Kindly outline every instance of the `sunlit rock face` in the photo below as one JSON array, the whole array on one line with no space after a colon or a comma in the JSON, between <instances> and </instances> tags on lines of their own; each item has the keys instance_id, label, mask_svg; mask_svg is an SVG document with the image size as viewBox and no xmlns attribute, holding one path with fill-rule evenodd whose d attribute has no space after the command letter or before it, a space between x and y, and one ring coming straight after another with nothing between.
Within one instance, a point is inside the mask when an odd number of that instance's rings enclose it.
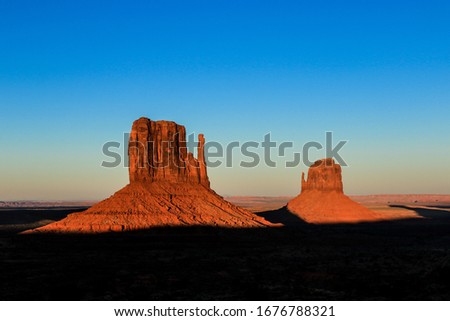
<instances>
[{"instance_id":1,"label":"sunlit rock face","mask_svg":"<svg viewBox=\"0 0 450 321\"><path fill-rule=\"evenodd\" d=\"M204 156L204 146L205 140L203 134L198 135L198 159L194 158L193 154L188 152L186 144L186 132L185 127L170 121L153 121L147 118L141 118L133 123L128 149L129 159L129 170L130 182L155 182L159 181L177 183L182 183L186 182L197 183L210 187Z\"/></svg>"}]
</instances>

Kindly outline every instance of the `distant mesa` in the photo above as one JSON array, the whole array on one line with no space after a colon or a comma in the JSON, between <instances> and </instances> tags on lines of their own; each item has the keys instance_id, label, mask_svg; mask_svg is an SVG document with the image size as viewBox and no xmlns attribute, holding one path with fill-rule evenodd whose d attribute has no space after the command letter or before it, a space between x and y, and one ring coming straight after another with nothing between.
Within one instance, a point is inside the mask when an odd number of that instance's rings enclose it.
<instances>
[{"instance_id":1,"label":"distant mesa","mask_svg":"<svg viewBox=\"0 0 450 321\"><path fill-rule=\"evenodd\" d=\"M161 226L207 225L225 227L263 227L272 224L250 212L226 201L211 189L204 157L204 149L205 139L201 133L198 137L198 158L188 151L186 144L186 132L185 127L169 121L153 121L147 118L140 118L133 123L128 149L129 159L129 173L130 183L112 196L83 212L71 214L65 219L31 231L32 232L81 233L96 233L114 231L129 231Z\"/></svg>"},{"instance_id":2,"label":"distant mesa","mask_svg":"<svg viewBox=\"0 0 450 321\"><path fill-rule=\"evenodd\" d=\"M307 179L305 179L305 174L302 172L301 189L301 193L295 198L290 201L287 206L288 210L295 214L308 223L322 224L333 223L355 223L369 221L376 221L380 219L379 215L363 206L353 201L343 193L342 171L341 166L335 163L333 159L328 158L316 161L309 169Z\"/></svg>"}]
</instances>

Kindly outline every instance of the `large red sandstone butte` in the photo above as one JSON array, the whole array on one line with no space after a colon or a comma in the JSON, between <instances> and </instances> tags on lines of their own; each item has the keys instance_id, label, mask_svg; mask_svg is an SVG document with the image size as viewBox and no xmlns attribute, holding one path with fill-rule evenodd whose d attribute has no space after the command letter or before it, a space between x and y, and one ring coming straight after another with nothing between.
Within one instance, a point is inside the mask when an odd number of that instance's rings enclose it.
<instances>
[{"instance_id":1,"label":"large red sandstone butte","mask_svg":"<svg viewBox=\"0 0 450 321\"><path fill-rule=\"evenodd\" d=\"M337 223L355 223L367 221L375 221L380 219L379 215L374 212L355 202L345 195L343 191L342 174L342 170L340 165L335 163L333 159L328 159L330 158L317 161L309 168L307 181L303 172L302 174L301 193L287 204L288 210L297 215L306 222L318 224Z\"/></svg>"},{"instance_id":2,"label":"large red sandstone butte","mask_svg":"<svg viewBox=\"0 0 450 321\"><path fill-rule=\"evenodd\" d=\"M161 226L205 225L227 227L260 227L272 225L270 223L248 211L226 201L211 189L207 173L204 155L204 147L205 141L203 135L199 134L198 151L198 159L194 158L193 154L188 151L186 145L186 132L185 127L169 121L153 121L147 118L140 118L133 123L128 149L129 159L129 171L130 183L109 198L80 213L75 213L62 220L31 231L36 232L71 233L94 233L114 231L126 231L144 229Z\"/></svg>"}]
</instances>

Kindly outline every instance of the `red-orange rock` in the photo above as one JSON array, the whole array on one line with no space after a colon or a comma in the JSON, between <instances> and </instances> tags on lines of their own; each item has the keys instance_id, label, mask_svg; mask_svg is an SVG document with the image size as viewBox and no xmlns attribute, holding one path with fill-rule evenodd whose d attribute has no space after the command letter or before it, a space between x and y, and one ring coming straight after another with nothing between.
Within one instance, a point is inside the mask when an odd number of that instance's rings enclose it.
<instances>
[{"instance_id":1,"label":"red-orange rock","mask_svg":"<svg viewBox=\"0 0 450 321\"><path fill-rule=\"evenodd\" d=\"M302 173L302 189L300 194L288 203L287 207L289 211L297 215L305 221L309 223L323 224L328 223L354 223L368 221L375 221L380 219L379 215L352 200L343 194L342 173L341 166L337 164L331 159L324 159L315 162L309 169L308 174L308 178L306 181L304 173Z\"/></svg>"},{"instance_id":2,"label":"red-orange rock","mask_svg":"<svg viewBox=\"0 0 450 321\"><path fill-rule=\"evenodd\" d=\"M343 194L342 171L340 165L335 163L333 159L329 159L320 160L316 161L310 168L308 172L308 179L306 182L304 173L302 173L302 192L310 190L325 191L334 191Z\"/></svg>"},{"instance_id":3,"label":"red-orange rock","mask_svg":"<svg viewBox=\"0 0 450 321\"><path fill-rule=\"evenodd\" d=\"M188 152L186 144L186 132L185 127L169 121L153 121L147 118L141 118L133 123L128 149L129 157L129 168L130 182L151 182L162 181L175 183L186 182L199 183L209 187L209 180L206 173L206 166L204 158L204 145L205 141L202 134L199 135L198 152L199 159L195 159L192 153Z\"/></svg>"},{"instance_id":4,"label":"red-orange rock","mask_svg":"<svg viewBox=\"0 0 450 321\"><path fill-rule=\"evenodd\" d=\"M82 233L88 233L128 231L160 226L205 225L228 227L262 227L272 225L253 213L238 207L226 201L212 190L208 179L204 153L205 140L203 134L199 134L198 153L198 159L188 152L186 146L186 131L184 127L173 122L163 121L152 121L147 118L141 118L133 123L129 144L129 168L130 184L117 192L109 198L80 213L75 213L62 220L34 230L31 232Z\"/></svg>"}]
</instances>

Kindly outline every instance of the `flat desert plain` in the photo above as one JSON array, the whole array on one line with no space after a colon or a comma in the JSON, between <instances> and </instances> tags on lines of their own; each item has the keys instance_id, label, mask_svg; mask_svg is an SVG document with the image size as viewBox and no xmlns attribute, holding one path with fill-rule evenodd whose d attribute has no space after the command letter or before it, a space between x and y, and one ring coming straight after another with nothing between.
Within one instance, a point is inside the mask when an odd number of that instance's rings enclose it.
<instances>
[{"instance_id":1,"label":"flat desert plain","mask_svg":"<svg viewBox=\"0 0 450 321\"><path fill-rule=\"evenodd\" d=\"M35 204L31 207L8 207L6 203L0 210L0 299L5 300L450 300L450 195L380 195L376 196L357 196L352 198L387 217L385 221L354 224L307 224L284 209L289 197L228 197L229 201L252 210L269 221L281 224L268 228L168 227L129 232L82 235L72 234L17 234L22 231L60 220L70 213L86 209L86 204Z\"/></svg>"}]
</instances>

